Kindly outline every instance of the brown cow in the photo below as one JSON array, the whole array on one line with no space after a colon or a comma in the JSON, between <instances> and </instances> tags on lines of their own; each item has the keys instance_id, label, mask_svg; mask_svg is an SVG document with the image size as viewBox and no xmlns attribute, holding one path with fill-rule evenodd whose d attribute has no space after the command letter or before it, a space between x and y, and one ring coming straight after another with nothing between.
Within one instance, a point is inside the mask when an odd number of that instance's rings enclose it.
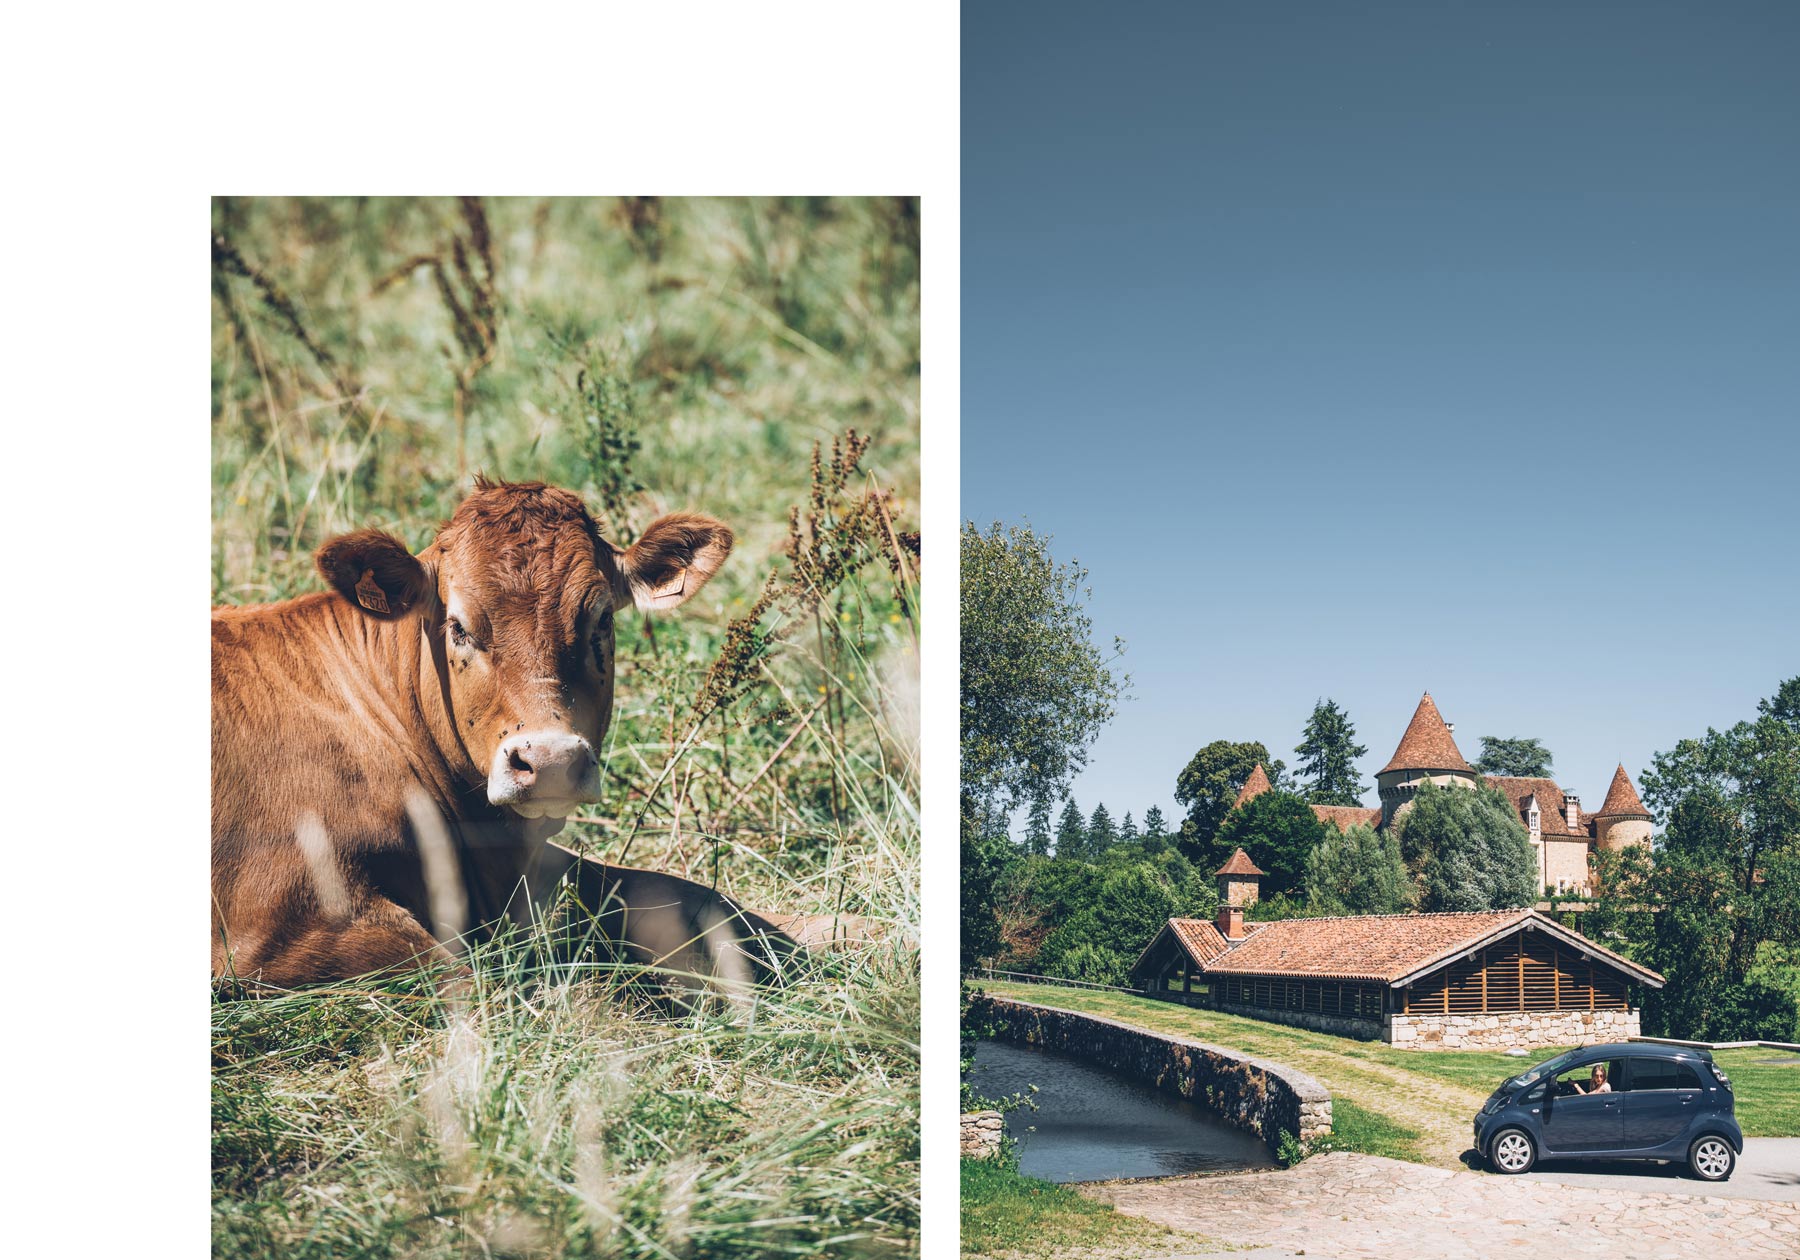
<instances>
[{"instance_id":1,"label":"brown cow","mask_svg":"<svg viewBox=\"0 0 1800 1260\"><path fill-rule=\"evenodd\" d=\"M577 495L539 483L507 484L478 479L475 490L417 558L390 534L368 529L334 539L318 550L316 564L334 590L270 605L214 609L212 621L212 817L213 973L277 987L348 977L446 955L440 941L530 917L576 859L546 842L577 807L599 799L601 750L613 707L615 608L672 609L692 595L722 564L734 541L728 528L705 515L679 514L659 518L629 550L606 542ZM717 928L715 907L702 930Z\"/></svg>"}]
</instances>

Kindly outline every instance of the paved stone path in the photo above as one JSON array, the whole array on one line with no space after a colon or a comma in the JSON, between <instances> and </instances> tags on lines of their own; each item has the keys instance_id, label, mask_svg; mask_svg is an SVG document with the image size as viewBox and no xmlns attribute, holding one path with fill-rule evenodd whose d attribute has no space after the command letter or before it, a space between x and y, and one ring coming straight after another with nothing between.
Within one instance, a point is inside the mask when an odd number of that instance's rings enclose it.
<instances>
[{"instance_id":1,"label":"paved stone path","mask_svg":"<svg viewBox=\"0 0 1800 1260\"><path fill-rule=\"evenodd\" d=\"M1087 1185L1081 1191L1134 1215L1252 1252L1237 1254L1274 1257L1304 1254L1352 1260L1492 1260L1498 1255L1550 1256L1558 1260L1672 1260L1800 1257L1800 1203L1581 1188L1413 1164L1369 1155L1338 1153L1314 1157L1287 1171Z\"/></svg>"}]
</instances>

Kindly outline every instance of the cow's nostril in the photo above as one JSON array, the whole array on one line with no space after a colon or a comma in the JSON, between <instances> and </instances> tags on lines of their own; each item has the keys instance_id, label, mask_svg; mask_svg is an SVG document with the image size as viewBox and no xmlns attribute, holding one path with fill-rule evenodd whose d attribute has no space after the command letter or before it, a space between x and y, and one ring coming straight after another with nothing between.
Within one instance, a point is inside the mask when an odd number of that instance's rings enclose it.
<instances>
[{"instance_id":1,"label":"cow's nostril","mask_svg":"<svg viewBox=\"0 0 1800 1260\"><path fill-rule=\"evenodd\" d=\"M524 756L522 750L515 748L509 751L508 760L509 767L516 775L531 775L535 769Z\"/></svg>"}]
</instances>

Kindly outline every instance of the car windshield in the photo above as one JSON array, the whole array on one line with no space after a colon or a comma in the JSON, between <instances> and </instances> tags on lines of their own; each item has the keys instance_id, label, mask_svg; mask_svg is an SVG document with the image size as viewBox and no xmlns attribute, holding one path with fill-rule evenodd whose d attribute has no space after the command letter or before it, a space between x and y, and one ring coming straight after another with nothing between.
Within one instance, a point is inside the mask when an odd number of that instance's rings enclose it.
<instances>
[{"instance_id":1,"label":"car windshield","mask_svg":"<svg viewBox=\"0 0 1800 1260\"><path fill-rule=\"evenodd\" d=\"M1519 1088L1533 1083L1548 1076L1553 1076L1574 1060L1582 1052L1578 1049L1565 1052L1533 1067L1525 1072L1511 1078L1500 1087L1503 1089Z\"/></svg>"}]
</instances>

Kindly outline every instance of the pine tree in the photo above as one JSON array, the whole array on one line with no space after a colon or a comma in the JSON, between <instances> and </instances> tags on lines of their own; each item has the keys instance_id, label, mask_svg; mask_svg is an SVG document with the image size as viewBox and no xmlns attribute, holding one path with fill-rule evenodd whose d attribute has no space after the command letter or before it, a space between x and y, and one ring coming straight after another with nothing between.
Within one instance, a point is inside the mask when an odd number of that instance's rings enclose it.
<instances>
[{"instance_id":1,"label":"pine tree","mask_svg":"<svg viewBox=\"0 0 1800 1260\"><path fill-rule=\"evenodd\" d=\"M1122 845L1137 843L1141 836L1137 825L1134 821L1132 814L1128 811L1119 827L1118 836L1118 843Z\"/></svg>"},{"instance_id":2,"label":"pine tree","mask_svg":"<svg viewBox=\"0 0 1800 1260\"><path fill-rule=\"evenodd\" d=\"M1296 770L1302 781L1301 791L1308 803L1353 806L1360 805L1364 789L1355 766L1355 760L1367 752L1367 748L1355 742L1355 730L1345 711L1329 698L1317 703L1305 727L1302 742L1295 749L1298 759Z\"/></svg>"},{"instance_id":3,"label":"pine tree","mask_svg":"<svg viewBox=\"0 0 1800 1260\"><path fill-rule=\"evenodd\" d=\"M1086 823L1072 795L1067 801L1059 817L1055 838L1055 857L1086 860L1088 854L1088 841Z\"/></svg>"},{"instance_id":4,"label":"pine tree","mask_svg":"<svg viewBox=\"0 0 1800 1260\"><path fill-rule=\"evenodd\" d=\"M1089 822L1087 844L1090 857L1097 860L1118 841L1117 830L1103 802L1098 803Z\"/></svg>"},{"instance_id":5,"label":"pine tree","mask_svg":"<svg viewBox=\"0 0 1800 1260\"><path fill-rule=\"evenodd\" d=\"M1029 809L1023 847L1026 853L1038 856L1048 855L1051 842L1049 797L1041 795L1033 798Z\"/></svg>"},{"instance_id":6,"label":"pine tree","mask_svg":"<svg viewBox=\"0 0 1800 1260\"><path fill-rule=\"evenodd\" d=\"M1143 839L1148 844L1160 844L1168 839L1165 818L1159 806L1153 805L1146 812L1143 830Z\"/></svg>"}]
</instances>

